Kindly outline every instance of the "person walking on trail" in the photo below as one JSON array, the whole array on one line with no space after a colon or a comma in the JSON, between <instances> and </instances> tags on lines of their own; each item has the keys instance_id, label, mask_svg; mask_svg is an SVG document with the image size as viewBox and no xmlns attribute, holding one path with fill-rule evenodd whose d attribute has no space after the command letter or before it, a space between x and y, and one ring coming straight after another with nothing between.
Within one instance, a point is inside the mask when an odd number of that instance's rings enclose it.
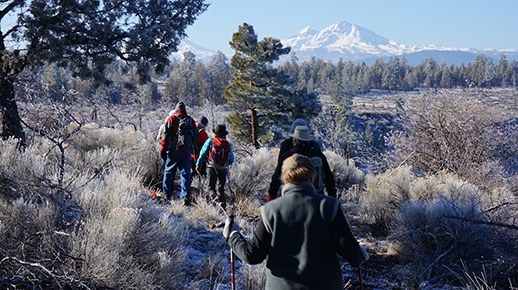
<instances>
[{"instance_id":1,"label":"person walking on trail","mask_svg":"<svg viewBox=\"0 0 518 290\"><path fill-rule=\"evenodd\" d=\"M204 116L202 116L196 124L196 128L198 131L199 137L195 147L194 152L191 153L191 158L192 168L195 169L196 167L195 165L197 160L199 157L201 149L204 144L209 137L205 129L207 127L208 123L208 119ZM206 165L204 162L200 168L200 172L199 174L204 177L207 175L206 170ZM192 171L192 176L193 176L199 173L195 170Z\"/></svg>"},{"instance_id":2,"label":"person walking on trail","mask_svg":"<svg viewBox=\"0 0 518 290\"><path fill-rule=\"evenodd\" d=\"M227 132L225 124L218 124L213 131L216 137L207 139L200 152L200 155L196 163L196 170L200 171L204 163L207 162L207 168L208 172L210 201L215 204L219 204L223 209L226 209L226 197L225 193L226 177L228 170L228 166L234 162L234 156L231 144L225 139L229 132ZM218 182L217 190L216 187L216 182Z\"/></svg>"},{"instance_id":3,"label":"person walking on trail","mask_svg":"<svg viewBox=\"0 0 518 290\"><path fill-rule=\"evenodd\" d=\"M289 137L282 141L280 144L279 152L278 157L278 164L282 164L281 159L284 153L285 153L293 148L294 141L292 136L290 135ZM290 131L290 134L294 133L296 127L299 126L307 126L309 127L307 123L304 119L300 118L298 118L293 121ZM315 150L319 150L321 151L320 147L316 141L314 140L313 139L311 144Z\"/></svg>"},{"instance_id":4,"label":"person walking on trail","mask_svg":"<svg viewBox=\"0 0 518 290\"><path fill-rule=\"evenodd\" d=\"M195 122L187 113L185 104L182 102L178 102L173 115L169 116L165 124L165 131L164 136L161 140L160 152L162 158L165 162L164 174L162 186L163 190L167 199L170 200L173 194L173 183L177 168L180 174L180 181L181 185L180 198L186 206L191 204L191 182L190 178L191 164L191 148L198 139L198 132L195 128Z\"/></svg>"},{"instance_id":5,"label":"person walking on trail","mask_svg":"<svg viewBox=\"0 0 518 290\"><path fill-rule=\"evenodd\" d=\"M266 289L343 289L341 269L337 254L346 260L354 267L358 266L368 259L367 251L360 246L350 229L338 199L316 193L312 182L316 176L316 172L309 158L299 154L294 154L284 160L282 167L283 193L281 197L266 204L260 208L260 219L255 228L251 240L246 239L240 232L239 226L230 218L226 220L223 234L234 254L242 261L249 264L258 264L266 259Z\"/></svg>"},{"instance_id":6,"label":"person walking on trail","mask_svg":"<svg viewBox=\"0 0 518 290\"><path fill-rule=\"evenodd\" d=\"M159 128L158 133L156 139L159 142L159 144L164 137L165 135L165 125L169 117L173 115L175 112L175 110L171 110L166 118Z\"/></svg>"},{"instance_id":7,"label":"person walking on trail","mask_svg":"<svg viewBox=\"0 0 518 290\"><path fill-rule=\"evenodd\" d=\"M267 202L277 198L278 192L282 184L281 179L281 173L283 161L294 154L302 154L310 159L316 172L316 176L313 184L317 193L324 194L324 188L328 196L336 197L336 189L334 175L331 170L326 157L320 150L314 147L314 140L307 126L297 126L291 136L293 141L293 148L284 153L280 158L278 164L272 177L268 191Z\"/></svg>"}]
</instances>

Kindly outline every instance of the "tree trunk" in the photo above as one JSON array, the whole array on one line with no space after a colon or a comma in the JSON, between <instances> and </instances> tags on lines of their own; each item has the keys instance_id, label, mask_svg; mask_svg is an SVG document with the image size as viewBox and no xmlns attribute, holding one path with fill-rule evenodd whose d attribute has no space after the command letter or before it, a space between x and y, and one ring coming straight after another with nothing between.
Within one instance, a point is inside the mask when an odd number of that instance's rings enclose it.
<instances>
[{"instance_id":1,"label":"tree trunk","mask_svg":"<svg viewBox=\"0 0 518 290\"><path fill-rule=\"evenodd\" d=\"M25 136L18 111L18 109L15 98L14 86L12 81L7 80L2 78L0 81L0 105L4 110L2 116L2 130L1 135L4 140L10 137L13 137L20 140L22 146L25 145Z\"/></svg>"},{"instance_id":2,"label":"tree trunk","mask_svg":"<svg viewBox=\"0 0 518 290\"><path fill-rule=\"evenodd\" d=\"M256 147L254 148L259 148L260 146L258 140L258 135L259 127L258 129L257 111L253 108L251 108L251 119L252 137L252 144Z\"/></svg>"}]
</instances>

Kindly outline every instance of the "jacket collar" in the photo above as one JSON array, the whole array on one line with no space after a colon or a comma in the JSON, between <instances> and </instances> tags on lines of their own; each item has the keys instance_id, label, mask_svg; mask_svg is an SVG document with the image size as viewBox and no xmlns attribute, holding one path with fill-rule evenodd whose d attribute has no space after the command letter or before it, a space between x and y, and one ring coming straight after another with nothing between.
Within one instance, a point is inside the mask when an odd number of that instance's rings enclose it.
<instances>
[{"instance_id":1,"label":"jacket collar","mask_svg":"<svg viewBox=\"0 0 518 290\"><path fill-rule=\"evenodd\" d=\"M281 194L282 196L292 194L290 193L299 192L309 192L314 193L315 189L313 183L309 181L303 181L305 182L301 182L285 184L282 188Z\"/></svg>"}]
</instances>

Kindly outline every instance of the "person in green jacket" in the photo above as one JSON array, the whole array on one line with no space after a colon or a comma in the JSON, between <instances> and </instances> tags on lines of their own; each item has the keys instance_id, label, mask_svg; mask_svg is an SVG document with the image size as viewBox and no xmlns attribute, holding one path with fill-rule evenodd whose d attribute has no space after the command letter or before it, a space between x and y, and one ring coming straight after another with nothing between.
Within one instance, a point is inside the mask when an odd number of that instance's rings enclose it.
<instances>
[{"instance_id":1,"label":"person in green jacket","mask_svg":"<svg viewBox=\"0 0 518 290\"><path fill-rule=\"evenodd\" d=\"M271 201L260 208L261 218L256 227L252 239L248 240L241 235L237 224L227 219L223 233L229 245L239 259L250 264L258 264L267 258L266 267L266 289L343 289L341 268L338 260L337 253L353 266L358 266L368 259L368 255L365 249L359 245L350 228L341 207L340 201L336 198L316 193L313 183L316 173L309 158L299 154L295 154L284 160L282 167L282 179L284 184L281 197Z\"/></svg>"}]
</instances>

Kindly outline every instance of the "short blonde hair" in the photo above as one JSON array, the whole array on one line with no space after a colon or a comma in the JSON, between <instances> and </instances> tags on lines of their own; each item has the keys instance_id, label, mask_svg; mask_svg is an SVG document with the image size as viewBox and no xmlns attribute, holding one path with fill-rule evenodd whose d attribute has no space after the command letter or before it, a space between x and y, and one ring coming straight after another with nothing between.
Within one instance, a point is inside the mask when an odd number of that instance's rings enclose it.
<instances>
[{"instance_id":1,"label":"short blonde hair","mask_svg":"<svg viewBox=\"0 0 518 290\"><path fill-rule=\"evenodd\" d=\"M309 158L305 156L298 154L294 154L289 157L285 159L282 165L282 179L285 184L292 183L307 181L313 181L317 174Z\"/></svg>"}]
</instances>

